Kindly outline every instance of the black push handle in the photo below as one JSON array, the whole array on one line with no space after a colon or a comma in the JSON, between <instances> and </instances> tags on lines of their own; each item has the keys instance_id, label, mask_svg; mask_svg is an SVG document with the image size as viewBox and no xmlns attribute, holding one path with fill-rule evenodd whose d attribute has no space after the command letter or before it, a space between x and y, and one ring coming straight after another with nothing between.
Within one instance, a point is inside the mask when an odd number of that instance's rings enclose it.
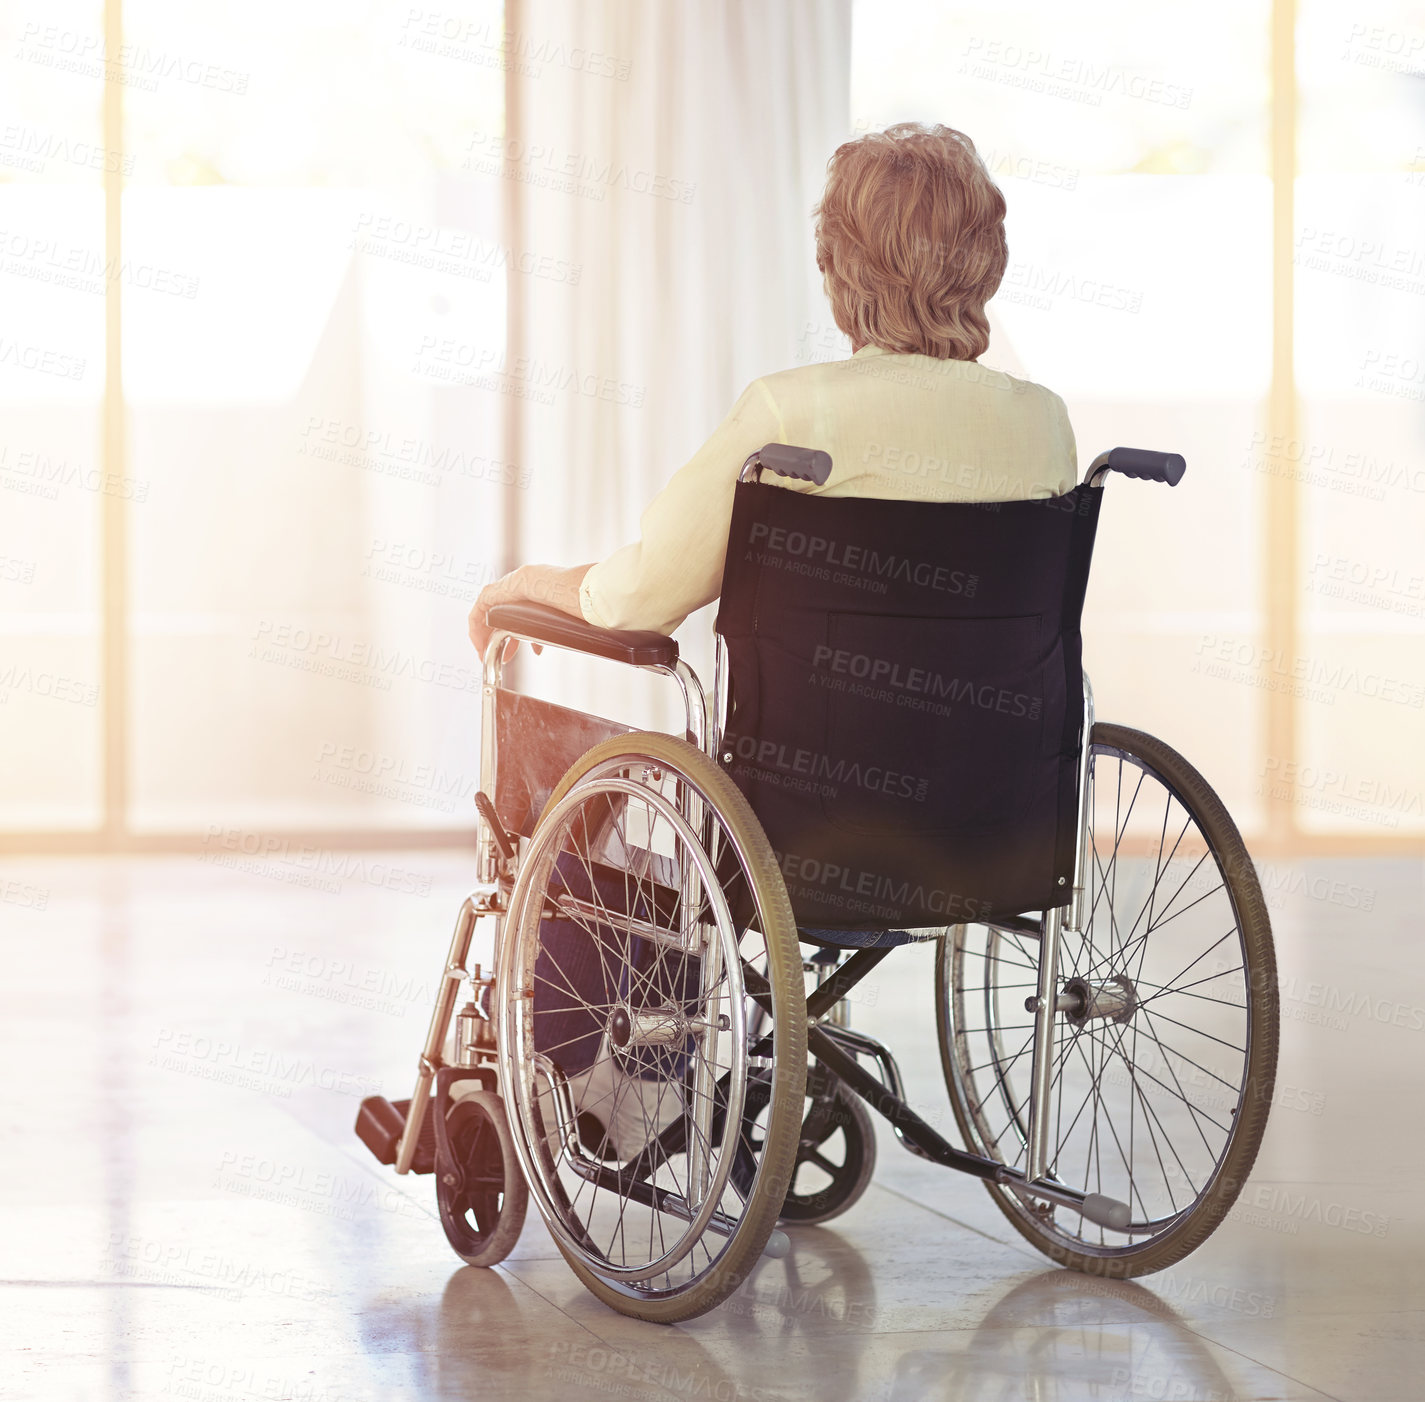
<instances>
[{"instance_id":1,"label":"black push handle","mask_svg":"<svg viewBox=\"0 0 1425 1402\"><path fill-rule=\"evenodd\" d=\"M824 485L832 472L832 460L828 452L778 443L769 443L750 458L743 468L743 480L748 480L749 468L753 471L759 466L782 476L811 482L818 486Z\"/></svg>"},{"instance_id":2,"label":"black push handle","mask_svg":"<svg viewBox=\"0 0 1425 1402\"><path fill-rule=\"evenodd\" d=\"M1187 469L1183 455L1152 450L1116 447L1096 457L1086 479L1089 486L1102 486L1100 479L1107 471L1117 471L1132 478L1163 482L1176 487Z\"/></svg>"}]
</instances>

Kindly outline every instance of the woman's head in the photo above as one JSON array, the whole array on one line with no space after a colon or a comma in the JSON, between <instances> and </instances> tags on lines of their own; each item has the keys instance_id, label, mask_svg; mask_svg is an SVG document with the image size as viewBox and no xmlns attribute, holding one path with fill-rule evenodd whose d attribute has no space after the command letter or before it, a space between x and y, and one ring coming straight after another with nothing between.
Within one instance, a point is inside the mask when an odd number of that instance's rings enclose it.
<instances>
[{"instance_id":1,"label":"woman's head","mask_svg":"<svg viewBox=\"0 0 1425 1402\"><path fill-rule=\"evenodd\" d=\"M844 143L832 156L824 195L816 210L816 253L837 325L856 345L871 344L888 351L973 360L987 349L990 334L984 306L997 289L1006 267L1005 202L967 136L946 127L905 123Z\"/></svg>"}]
</instances>

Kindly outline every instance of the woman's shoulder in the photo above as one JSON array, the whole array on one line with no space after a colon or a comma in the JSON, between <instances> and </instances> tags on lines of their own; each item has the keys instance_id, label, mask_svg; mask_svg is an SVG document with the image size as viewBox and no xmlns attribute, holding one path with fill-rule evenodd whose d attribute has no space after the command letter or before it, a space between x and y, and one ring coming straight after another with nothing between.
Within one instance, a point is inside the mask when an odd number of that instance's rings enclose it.
<instances>
[{"instance_id":1,"label":"woman's shoulder","mask_svg":"<svg viewBox=\"0 0 1425 1402\"><path fill-rule=\"evenodd\" d=\"M793 398L835 385L868 382L926 390L958 389L967 393L1005 394L1017 398L1039 399L1054 405L1063 405L1059 396L1049 387L978 361L942 359L921 354L889 353L869 346L849 357L816 361L783 369L761 377L758 383L775 399Z\"/></svg>"}]
</instances>

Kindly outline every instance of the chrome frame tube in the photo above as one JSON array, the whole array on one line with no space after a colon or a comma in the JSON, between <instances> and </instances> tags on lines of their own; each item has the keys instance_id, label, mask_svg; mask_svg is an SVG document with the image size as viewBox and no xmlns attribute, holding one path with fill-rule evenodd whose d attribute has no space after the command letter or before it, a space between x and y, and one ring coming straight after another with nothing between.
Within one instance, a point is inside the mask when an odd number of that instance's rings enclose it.
<instances>
[{"instance_id":1,"label":"chrome frame tube","mask_svg":"<svg viewBox=\"0 0 1425 1402\"><path fill-rule=\"evenodd\" d=\"M1025 1176L1032 1183L1044 1177L1048 1167L1050 1098L1055 1034L1058 1020L1057 995L1059 943L1064 912L1063 908L1054 908L1045 912L1040 943L1040 958L1034 1027L1030 1109Z\"/></svg>"},{"instance_id":2,"label":"chrome frame tube","mask_svg":"<svg viewBox=\"0 0 1425 1402\"><path fill-rule=\"evenodd\" d=\"M594 655L577 648L551 642L510 630L498 630L492 634L483 662L482 701L481 786L493 801L498 759L494 730L497 692L500 686L503 666L500 654L506 641L511 640L569 652L579 656L589 657ZM685 710L685 734L693 737L691 742L702 752L711 755L711 727L709 721L709 703L695 670L681 657L672 665L640 665L633 669L668 676L676 682L683 697ZM488 839L491 854L496 854L492 839ZM482 850L487 839L482 838Z\"/></svg>"},{"instance_id":3,"label":"chrome frame tube","mask_svg":"<svg viewBox=\"0 0 1425 1402\"><path fill-rule=\"evenodd\" d=\"M850 1028L844 1023L835 1023L833 1014L821 1024L830 1037L853 1055L862 1054L870 1056L877 1064L882 1082L889 1093L899 1100L905 1100L904 1086L897 1063L889 1049L873 1037ZM925 1151L907 1136L903 1127L893 1121L892 1128L901 1145L918 1157L929 1158ZM836 1009L844 1009L847 1002L843 999L836 1005Z\"/></svg>"},{"instance_id":4,"label":"chrome frame tube","mask_svg":"<svg viewBox=\"0 0 1425 1402\"><path fill-rule=\"evenodd\" d=\"M459 912L422 1054L419 1059L418 1075L396 1156L395 1173L407 1174L413 1163L435 1073L440 1065L447 1032L460 984L467 975L465 966L476 920L481 913L478 893L466 898Z\"/></svg>"},{"instance_id":5,"label":"chrome frame tube","mask_svg":"<svg viewBox=\"0 0 1425 1402\"><path fill-rule=\"evenodd\" d=\"M684 698L686 725L685 735L691 737L691 743L705 754L714 757L712 727L709 720L709 703L695 670L681 656L673 668L657 667L643 669L670 676L677 682Z\"/></svg>"},{"instance_id":6,"label":"chrome frame tube","mask_svg":"<svg viewBox=\"0 0 1425 1402\"><path fill-rule=\"evenodd\" d=\"M565 1073L546 1055L536 1052L532 1059L535 1072L544 1077L549 1086L556 1120L558 1137L564 1152L571 1160L593 1162L586 1159L578 1134L576 1113ZM601 1043L601 1054L607 1049Z\"/></svg>"},{"instance_id":7,"label":"chrome frame tube","mask_svg":"<svg viewBox=\"0 0 1425 1402\"><path fill-rule=\"evenodd\" d=\"M710 755L716 761L731 763L732 755L721 753L724 737L730 693L730 676L729 659L725 640L721 634L714 632L715 648L714 685L709 729L710 739Z\"/></svg>"},{"instance_id":8,"label":"chrome frame tube","mask_svg":"<svg viewBox=\"0 0 1425 1402\"><path fill-rule=\"evenodd\" d=\"M492 635L482 661L480 787L493 801L498 761L496 731L497 695L502 677L504 644L510 635L503 631ZM480 826L477 851L477 874L480 881L493 884L501 874L501 856L488 826L482 822Z\"/></svg>"},{"instance_id":9,"label":"chrome frame tube","mask_svg":"<svg viewBox=\"0 0 1425 1402\"><path fill-rule=\"evenodd\" d=\"M685 953L695 953L696 949L684 931L675 935L648 921L616 911L604 910L590 902L566 892L562 892L553 902L555 910L594 921L624 933Z\"/></svg>"},{"instance_id":10,"label":"chrome frame tube","mask_svg":"<svg viewBox=\"0 0 1425 1402\"><path fill-rule=\"evenodd\" d=\"M685 1107L693 1132L688 1145L690 1190L695 1194L695 1206L700 1206L712 1183L712 1164L709 1152L717 1076L714 1065L718 1050L719 1035L718 1016L709 1003L722 979L723 969L721 936L716 926L703 921L690 929L689 913L701 907L701 877L694 871L685 876L683 916L686 938L698 940L701 966L700 1014L705 1026L693 1035L702 1043L701 1054L695 1065L693 1084L694 1106ZM706 837L707 824L701 822L693 825L693 830ZM694 1107L706 1107L706 1116L695 1114ZM745 1028L741 1038L746 1046Z\"/></svg>"},{"instance_id":11,"label":"chrome frame tube","mask_svg":"<svg viewBox=\"0 0 1425 1402\"><path fill-rule=\"evenodd\" d=\"M1073 893L1063 927L1072 932L1082 933L1086 913L1084 908L1088 883L1088 866L1091 843L1090 827L1092 818L1089 791L1089 776L1092 732L1094 723L1094 701L1091 681L1086 672L1083 676L1084 700L1078 780L1077 829Z\"/></svg>"}]
</instances>

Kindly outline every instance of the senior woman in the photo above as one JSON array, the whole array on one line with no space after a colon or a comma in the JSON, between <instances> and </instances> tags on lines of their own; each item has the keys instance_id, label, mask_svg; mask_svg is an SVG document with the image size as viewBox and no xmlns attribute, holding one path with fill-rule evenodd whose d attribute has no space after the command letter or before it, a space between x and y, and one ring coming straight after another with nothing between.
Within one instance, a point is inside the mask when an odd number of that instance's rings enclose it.
<instances>
[{"instance_id":1,"label":"senior woman","mask_svg":"<svg viewBox=\"0 0 1425 1402\"><path fill-rule=\"evenodd\" d=\"M534 599L600 627L671 632L691 613L719 595L736 479L745 458L771 441L827 451L834 467L825 485L772 478L782 487L830 496L941 501L1008 501L1060 495L1076 485L1075 443L1063 400L1044 387L977 364L990 339L985 308L1006 270L1005 203L967 136L943 126L900 125L845 143L832 156L824 195L816 211L816 255L836 324L853 344L850 359L793 368L753 381L703 447L674 475L641 516L641 537L593 566L523 566L482 590L469 617L469 636L482 653L490 635L485 612L495 603Z\"/></svg>"}]
</instances>

